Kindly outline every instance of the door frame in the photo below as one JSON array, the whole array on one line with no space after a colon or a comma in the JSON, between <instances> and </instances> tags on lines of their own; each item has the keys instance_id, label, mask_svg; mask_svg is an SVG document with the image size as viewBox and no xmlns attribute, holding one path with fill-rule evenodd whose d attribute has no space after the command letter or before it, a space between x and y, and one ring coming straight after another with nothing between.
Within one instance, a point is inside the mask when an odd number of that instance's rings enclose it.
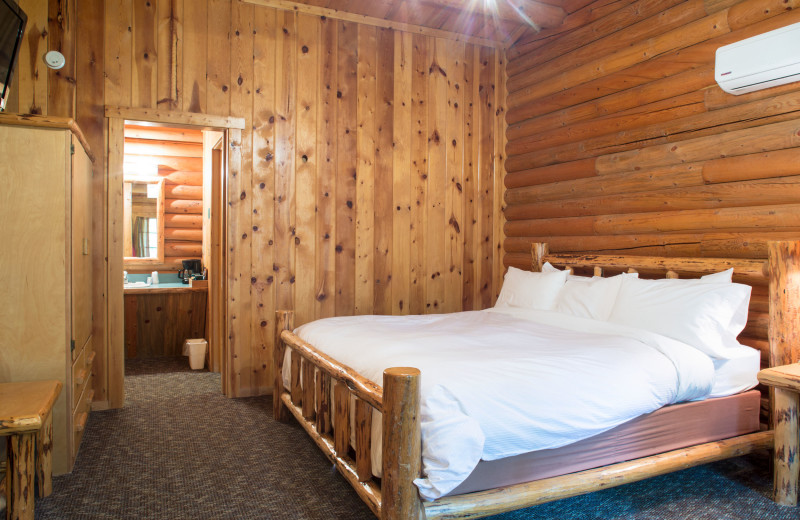
<instances>
[{"instance_id":1,"label":"door frame","mask_svg":"<svg viewBox=\"0 0 800 520\"><path fill-rule=\"evenodd\" d=\"M244 118L140 108L105 106L105 114L107 127L106 160L107 168L106 199L108 206L106 233L107 244L105 285L107 320L105 343L106 349L106 372L108 408L121 408L124 403L124 314L123 283L122 203L124 148L124 125L126 120L150 122L177 127L220 131L224 133L225 146L223 176L220 193L212 194L213 199L219 197L225 209L225 191L232 166L241 165L241 133L245 126ZM210 316L212 341L220 341L221 353L222 390L227 396L229 389L228 373L227 311L225 282L227 278L227 268L225 258L225 234L211 239L212 264L209 269L214 285L209 287L209 294L218 302L210 308L222 309L219 314ZM227 219L227 210L215 220Z\"/></svg>"}]
</instances>

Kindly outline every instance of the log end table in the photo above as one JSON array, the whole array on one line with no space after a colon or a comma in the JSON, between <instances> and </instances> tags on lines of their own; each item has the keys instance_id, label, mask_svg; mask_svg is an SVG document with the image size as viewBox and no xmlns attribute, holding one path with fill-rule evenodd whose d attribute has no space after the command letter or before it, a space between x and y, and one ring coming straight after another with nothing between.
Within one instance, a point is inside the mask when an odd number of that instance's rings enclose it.
<instances>
[{"instance_id":1,"label":"log end table","mask_svg":"<svg viewBox=\"0 0 800 520\"><path fill-rule=\"evenodd\" d=\"M10 383L0 383L0 436L8 437L6 477L7 519L34 519L34 475L39 481L39 497L47 496L52 493L52 455L53 443L52 408L62 388L60 380Z\"/></svg>"}]
</instances>

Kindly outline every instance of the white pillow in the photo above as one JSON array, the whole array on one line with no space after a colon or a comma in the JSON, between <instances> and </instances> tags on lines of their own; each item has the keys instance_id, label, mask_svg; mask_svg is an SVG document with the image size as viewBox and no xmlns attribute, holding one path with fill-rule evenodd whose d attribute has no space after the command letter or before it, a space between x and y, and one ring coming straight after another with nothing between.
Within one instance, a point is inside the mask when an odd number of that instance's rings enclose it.
<instances>
[{"instance_id":1,"label":"white pillow","mask_svg":"<svg viewBox=\"0 0 800 520\"><path fill-rule=\"evenodd\" d=\"M746 325L749 311L749 298L744 299L737 310L732 323L736 323L734 327L740 327L738 332L736 334L737 336ZM729 283L732 283L732 279L734 268L729 268L727 270L702 276L699 282Z\"/></svg>"},{"instance_id":2,"label":"white pillow","mask_svg":"<svg viewBox=\"0 0 800 520\"><path fill-rule=\"evenodd\" d=\"M559 269L554 266L548 262L545 262L542 267L541 273L542 272L560 272L563 271Z\"/></svg>"},{"instance_id":3,"label":"white pillow","mask_svg":"<svg viewBox=\"0 0 800 520\"><path fill-rule=\"evenodd\" d=\"M559 291L566 281L567 271L562 271L545 273L524 271L513 267L509 267L504 279L502 288L496 304L497 307L522 307L540 310L548 310L552 309Z\"/></svg>"},{"instance_id":4,"label":"white pillow","mask_svg":"<svg viewBox=\"0 0 800 520\"><path fill-rule=\"evenodd\" d=\"M730 268L726 270L701 276L699 279L669 279L676 283L732 283L732 279L734 268ZM743 329L746 324L749 311L749 298L744 300L743 300L740 306L737 310L734 319L734 323L741 324L741 329Z\"/></svg>"},{"instance_id":5,"label":"white pillow","mask_svg":"<svg viewBox=\"0 0 800 520\"><path fill-rule=\"evenodd\" d=\"M695 347L711 357L725 359L730 353L729 349L739 347L737 336L745 327L751 287L743 284L727 283L717 283L695 280L645 280L627 277L623 279L615 304L608 321L644 329L678 340Z\"/></svg>"},{"instance_id":6,"label":"white pillow","mask_svg":"<svg viewBox=\"0 0 800 520\"><path fill-rule=\"evenodd\" d=\"M557 273L562 271L562 270L559 269L548 262L545 262L542 267L542 272L546 272L548 273L553 272ZM588 277L580 275L573 275L569 268L564 268L563 272L567 273L567 280L576 279L584 280Z\"/></svg>"},{"instance_id":7,"label":"white pillow","mask_svg":"<svg viewBox=\"0 0 800 520\"><path fill-rule=\"evenodd\" d=\"M577 276L569 277L559 293L555 306L556 311L580 317L589 318L603 321L607 320L612 310L624 276L631 276L622 274L608 278L598 277L583 277Z\"/></svg>"},{"instance_id":8,"label":"white pillow","mask_svg":"<svg viewBox=\"0 0 800 520\"><path fill-rule=\"evenodd\" d=\"M723 282L728 283L732 283L733 268L726 269L728 270L715 273L708 274L701 277L700 280L707 282L721 283Z\"/></svg>"}]
</instances>

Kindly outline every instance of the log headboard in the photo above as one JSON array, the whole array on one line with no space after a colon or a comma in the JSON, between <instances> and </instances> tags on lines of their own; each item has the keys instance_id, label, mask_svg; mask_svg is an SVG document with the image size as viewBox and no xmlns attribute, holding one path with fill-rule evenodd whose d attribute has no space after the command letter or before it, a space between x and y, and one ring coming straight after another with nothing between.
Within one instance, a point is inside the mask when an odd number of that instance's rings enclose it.
<instances>
[{"instance_id":1,"label":"log headboard","mask_svg":"<svg viewBox=\"0 0 800 520\"><path fill-rule=\"evenodd\" d=\"M694 278L707 274L733 268L733 281L753 287L747 325L739 337L740 342L761 351L762 368L800 362L800 241L775 241L768 243L768 259L674 257L625 255L550 253L547 243L532 243L532 270L539 272L546 261L557 267L584 271L599 276L621 272L638 272L647 277ZM765 396L762 400L762 421L766 421L771 408Z\"/></svg>"}]
</instances>

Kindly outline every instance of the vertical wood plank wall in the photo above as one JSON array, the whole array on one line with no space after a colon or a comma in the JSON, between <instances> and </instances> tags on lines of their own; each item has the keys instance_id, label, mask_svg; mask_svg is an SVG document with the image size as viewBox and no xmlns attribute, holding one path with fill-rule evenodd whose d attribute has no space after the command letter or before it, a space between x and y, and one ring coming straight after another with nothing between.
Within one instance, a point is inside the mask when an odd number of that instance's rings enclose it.
<instances>
[{"instance_id":1,"label":"vertical wood plank wall","mask_svg":"<svg viewBox=\"0 0 800 520\"><path fill-rule=\"evenodd\" d=\"M505 265L527 266L531 242L549 242L553 251L619 251L679 255L766 257L766 239L796 239L800 230L800 82L739 96L725 94L714 82L714 60L717 47L800 21L800 2L793 0L730 0L658 1L640 0L620 2L597 1L566 19L565 29L522 38L508 53L506 216ZM579 15L589 23L570 24Z\"/></svg>"},{"instance_id":2,"label":"vertical wood plank wall","mask_svg":"<svg viewBox=\"0 0 800 520\"><path fill-rule=\"evenodd\" d=\"M76 73L76 40L77 14L76 3L65 0L17 0L28 17L25 39L21 45L16 74L12 81L12 88L6 111L56 116L74 115L75 107L75 95L74 80ZM59 70L51 70L44 64L43 57L48 50L56 50L62 53L67 59L65 66Z\"/></svg>"},{"instance_id":3,"label":"vertical wood plank wall","mask_svg":"<svg viewBox=\"0 0 800 520\"><path fill-rule=\"evenodd\" d=\"M271 390L270 365L275 308L295 308L296 324L331 315L442 312L483 308L493 304L503 275L501 194L505 57L501 50L225 0L80 0L67 4L77 12L73 80L54 93L54 81L42 77L43 30L48 18L29 21L28 54L21 61L18 110L26 112L35 104L45 114L52 105L76 117L95 150L105 150L103 105L120 105L244 117L247 123L241 134L242 163L228 180L228 224L230 353L228 395L254 395ZM105 218L95 219L95 275L103 279ZM95 165L95 215L105 215L105 161ZM100 346L97 399L104 400L108 383L101 373L108 352ZM20 0L22 5L45 9L58 0ZM104 337L105 319L96 315L96 337ZM104 309L103 293L98 291L94 308ZM74 104L48 100L56 95L58 100L74 97Z\"/></svg>"}]
</instances>

